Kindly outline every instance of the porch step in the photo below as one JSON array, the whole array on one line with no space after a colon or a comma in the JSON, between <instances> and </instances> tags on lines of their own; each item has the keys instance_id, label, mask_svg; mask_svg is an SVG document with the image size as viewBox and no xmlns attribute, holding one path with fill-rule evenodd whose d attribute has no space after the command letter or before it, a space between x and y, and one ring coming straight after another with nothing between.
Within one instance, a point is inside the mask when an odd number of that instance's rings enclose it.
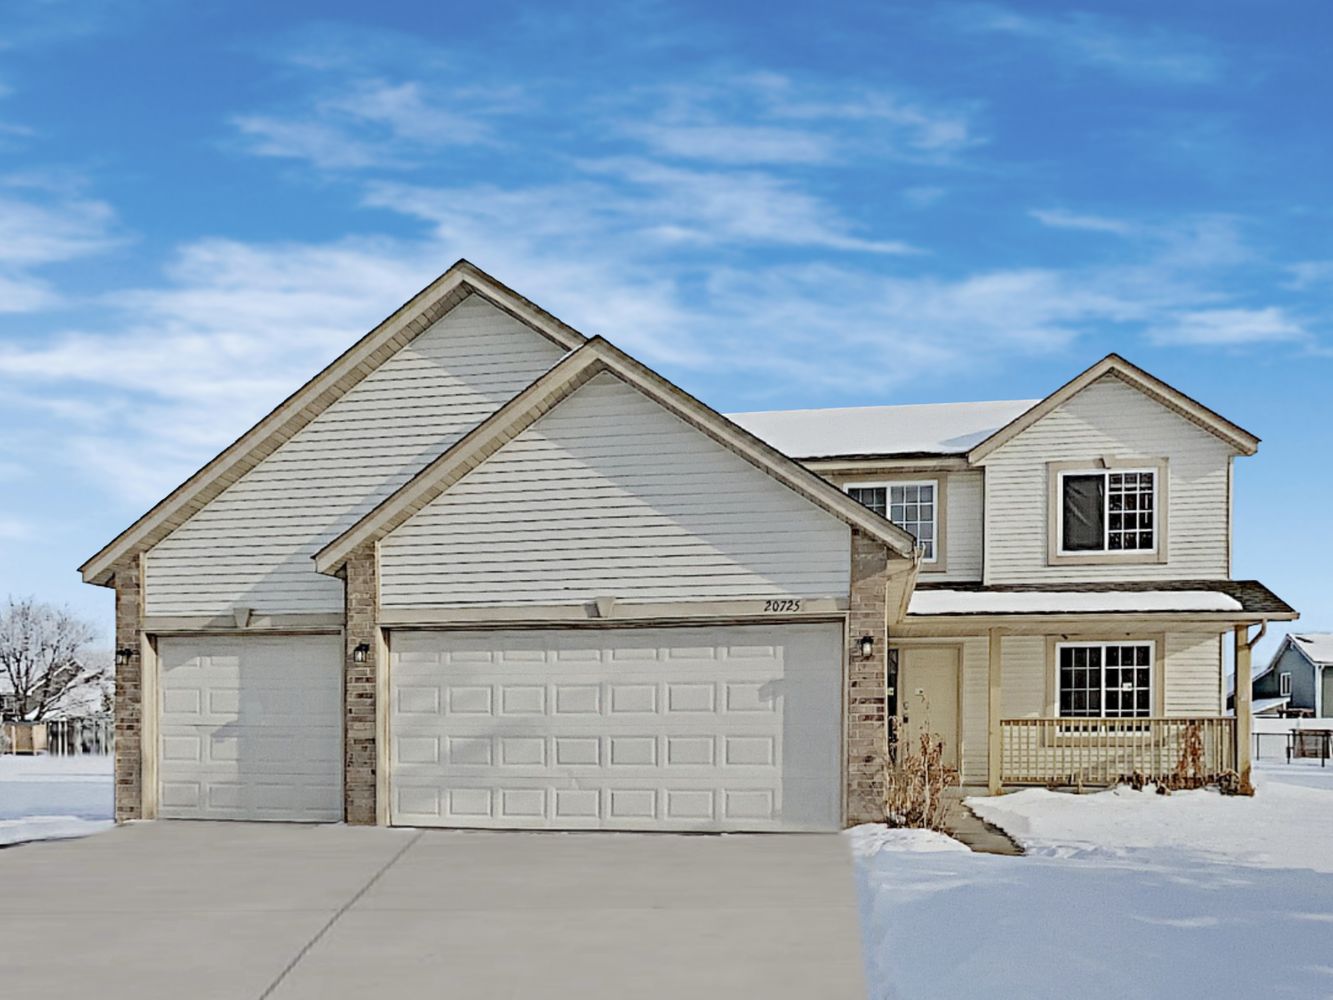
<instances>
[{"instance_id":1,"label":"porch step","mask_svg":"<svg viewBox=\"0 0 1333 1000\"><path fill-rule=\"evenodd\" d=\"M964 804L963 799L970 796L987 794L983 786L972 787L964 786L946 791L949 806L946 822L953 837L975 852L1009 856L1018 856L1023 854L1022 848L1001 829L982 820Z\"/></svg>"}]
</instances>

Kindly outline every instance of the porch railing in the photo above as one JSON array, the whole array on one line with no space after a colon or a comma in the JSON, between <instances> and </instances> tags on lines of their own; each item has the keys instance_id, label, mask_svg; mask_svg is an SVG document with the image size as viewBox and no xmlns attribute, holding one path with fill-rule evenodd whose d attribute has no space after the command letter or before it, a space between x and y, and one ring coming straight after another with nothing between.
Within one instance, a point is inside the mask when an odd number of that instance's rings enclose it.
<instances>
[{"instance_id":1,"label":"porch railing","mask_svg":"<svg viewBox=\"0 0 1333 1000\"><path fill-rule=\"evenodd\" d=\"M1003 784L1071 787L1112 785L1138 774L1150 781L1168 777L1177 770L1186 747L1186 733L1196 725L1202 745L1201 771L1205 780L1212 781L1235 768L1234 718L1224 717L1175 717L1171 718L1053 718L1001 720L1001 780Z\"/></svg>"}]
</instances>

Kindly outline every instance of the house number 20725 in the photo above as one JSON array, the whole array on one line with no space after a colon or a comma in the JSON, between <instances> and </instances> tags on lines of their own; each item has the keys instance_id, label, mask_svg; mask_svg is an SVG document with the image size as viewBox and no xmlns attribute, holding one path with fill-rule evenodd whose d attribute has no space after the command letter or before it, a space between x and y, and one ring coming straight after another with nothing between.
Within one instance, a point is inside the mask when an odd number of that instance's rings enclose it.
<instances>
[{"instance_id":1,"label":"house number 20725","mask_svg":"<svg viewBox=\"0 0 1333 1000\"><path fill-rule=\"evenodd\" d=\"M766 612L786 613L799 612L801 609L801 601L798 599L778 599L765 601L764 610Z\"/></svg>"}]
</instances>

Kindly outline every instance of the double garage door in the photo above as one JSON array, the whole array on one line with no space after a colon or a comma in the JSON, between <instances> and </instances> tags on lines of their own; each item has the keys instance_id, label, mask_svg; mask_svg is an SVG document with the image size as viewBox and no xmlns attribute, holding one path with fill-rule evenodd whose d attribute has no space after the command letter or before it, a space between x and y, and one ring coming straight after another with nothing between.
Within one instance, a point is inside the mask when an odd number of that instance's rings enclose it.
<instances>
[{"instance_id":1,"label":"double garage door","mask_svg":"<svg viewBox=\"0 0 1333 1000\"><path fill-rule=\"evenodd\" d=\"M395 631L390 638L390 817L396 825L452 827L641 830L837 830L841 813L841 629L832 625L756 625L705 628ZM331 821L342 819L342 650L339 636L262 637L160 639L158 793L161 817Z\"/></svg>"},{"instance_id":2,"label":"double garage door","mask_svg":"<svg viewBox=\"0 0 1333 1000\"><path fill-rule=\"evenodd\" d=\"M641 830L822 830L840 827L841 629L828 625L758 626L696 628L395 632L391 638L391 820L404 826Z\"/></svg>"}]
</instances>

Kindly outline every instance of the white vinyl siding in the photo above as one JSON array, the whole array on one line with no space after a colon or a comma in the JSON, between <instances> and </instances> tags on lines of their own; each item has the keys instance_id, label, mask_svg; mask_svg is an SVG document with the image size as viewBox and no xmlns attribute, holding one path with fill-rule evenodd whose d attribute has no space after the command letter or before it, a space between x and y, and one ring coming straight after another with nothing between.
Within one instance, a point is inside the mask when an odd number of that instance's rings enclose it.
<instances>
[{"instance_id":1,"label":"white vinyl siding","mask_svg":"<svg viewBox=\"0 0 1333 1000\"><path fill-rule=\"evenodd\" d=\"M316 573L311 556L558 360L563 350L477 296L464 300L149 552L146 577L146 613L154 615L225 615L237 604L265 613L338 612L344 603L342 582Z\"/></svg>"},{"instance_id":2,"label":"white vinyl siding","mask_svg":"<svg viewBox=\"0 0 1333 1000\"><path fill-rule=\"evenodd\" d=\"M928 577L933 581L979 581L982 575L982 554L984 474L980 471L948 472L945 494L947 515L944 532L946 568L944 572Z\"/></svg>"},{"instance_id":3,"label":"white vinyl siding","mask_svg":"<svg viewBox=\"0 0 1333 1000\"><path fill-rule=\"evenodd\" d=\"M722 599L845 596L849 589L850 533L847 526L608 373L593 378L383 540L381 547L381 595L384 608L575 603L608 596L627 602L701 601Z\"/></svg>"},{"instance_id":4,"label":"white vinyl siding","mask_svg":"<svg viewBox=\"0 0 1333 1000\"><path fill-rule=\"evenodd\" d=\"M1231 450L1222 441L1113 376L1106 376L1078 394L985 458L986 555L985 583L1035 583L1047 581L1119 581L1171 578L1222 579L1228 576L1228 481ZM1048 481L1048 462L1092 462L1105 457L1126 460L1140 458L1167 460L1166 562L1124 565L1048 565Z\"/></svg>"},{"instance_id":5,"label":"white vinyl siding","mask_svg":"<svg viewBox=\"0 0 1333 1000\"><path fill-rule=\"evenodd\" d=\"M1161 704L1166 715L1215 715L1221 711L1220 697L1222 668L1220 635L1216 632L1173 632L1166 632L1163 657L1159 660L1154 653L1152 684L1155 690L1161 685L1161 699L1154 693L1152 714L1158 714L1157 704ZM1002 713L1004 718L1033 718L1050 717L1058 713L1056 683L1047 660L1047 638L1043 636L1007 636L1002 639ZM1124 639L1106 640L1113 643L1156 642L1159 634L1127 635ZM1072 633L1069 640L1077 642L1079 637Z\"/></svg>"},{"instance_id":6,"label":"white vinyl siding","mask_svg":"<svg viewBox=\"0 0 1333 1000\"><path fill-rule=\"evenodd\" d=\"M1224 708L1222 692L1222 640L1217 632L1171 632L1166 635L1166 664L1160 675L1164 688L1164 702L1166 715L1218 715Z\"/></svg>"}]
</instances>

